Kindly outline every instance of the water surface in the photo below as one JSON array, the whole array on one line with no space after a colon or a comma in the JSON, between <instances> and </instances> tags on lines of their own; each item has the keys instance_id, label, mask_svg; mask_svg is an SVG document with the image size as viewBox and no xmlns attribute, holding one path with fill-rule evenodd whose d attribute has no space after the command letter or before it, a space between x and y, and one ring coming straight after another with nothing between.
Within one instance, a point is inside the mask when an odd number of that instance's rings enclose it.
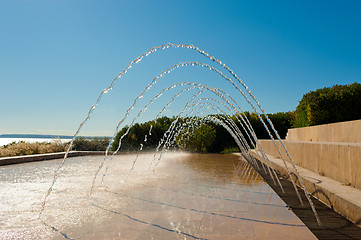
<instances>
[{"instance_id":1,"label":"water surface","mask_svg":"<svg viewBox=\"0 0 361 240\"><path fill-rule=\"evenodd\" d=\"M45 210L40 220L37 219L43 199L51 183L54 171L59 164L59 160L37 162L0 167L0 239L315 239L313 235L253 169L237 156L233 155L170 153L164 156L155 169L151 167L157 163L158 158L154 158L152 153L145 153L140 155L131 171L136 156L131 154L115 156L113 160L107 161L109 169L101 182L104 170L97 179L93 194L89 195L95 172L102 160L100 156L69 158L60 172L59 178L47 202Z\"/></svg>"}]
</instances>

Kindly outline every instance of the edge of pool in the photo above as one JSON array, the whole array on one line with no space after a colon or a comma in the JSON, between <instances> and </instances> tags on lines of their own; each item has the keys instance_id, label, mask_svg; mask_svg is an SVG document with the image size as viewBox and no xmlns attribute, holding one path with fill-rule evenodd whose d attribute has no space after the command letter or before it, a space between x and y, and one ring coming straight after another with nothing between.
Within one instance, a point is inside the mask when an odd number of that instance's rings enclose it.
<instances>
[{"instance_id":1,"label":"edge of pool","mask_svg":"<svg viewBox=\"0 0 361 240\"><path fill-rule=\"evenodd\" d=\"M66 152L59 152L57 153L39 154L31 155L27 155L10 157L6 157L0 158L0 166L8 165L25 163L29 162L42 161L65 158L64 157ZM93 155L103 155L106 153L103 151L70 151L67 157L69 158L72 157L84 156Z\"/></svg>"}]
</instances>

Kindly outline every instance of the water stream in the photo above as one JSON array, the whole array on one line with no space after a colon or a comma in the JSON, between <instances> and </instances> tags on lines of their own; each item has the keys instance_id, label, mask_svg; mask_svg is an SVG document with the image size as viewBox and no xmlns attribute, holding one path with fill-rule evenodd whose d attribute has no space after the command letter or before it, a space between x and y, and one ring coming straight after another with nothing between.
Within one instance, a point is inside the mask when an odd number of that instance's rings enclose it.
<instances>
[{"instance_id":1,"label":"water stream","mask_svg":"<svg viewBox=\"0 0 361 240\"><path fill-rule=\"evenodd\" d=\"M127 219L154 228L162 229L180 238L207 239L217 233L227 237L228 231L217 229L213 223L213 216L219 226L223 226L227 229L234 225L233 220L248 222L244 225L237 225L237 229L242 229L242 236L247 236L247 227L249 222L255 228L262 224L279 226L303 229L304 225L293 219L285 221L275 220L266 214L259 218L251 217L248 204L257 212L255 205L267 206L266 212L271 208L278 206L275 214L286 206L281 203L270 203L269 198L254 199L253 192L262 191L247 187L255 183L260 187L259 177L253 169L263 168L270 176L274 184L279 186L284 191L281 183L267 156L260 145L255 132L239 103L236 99L242 98L257 115L274 144L287 170L289 178L302 205L304 204L295 182L298 180L319 224L318 214L291 158L277 132L261 105L247 86L226 64L197 47L190 45L168 43L148 50L134 60L101 92L76 131L65 156L55 168L50 181L50 186L44 195L38 214L38 221L51 222L52 230L59 233L65 238L69 238L65 232L73 228L63 223L57 225L57 219L64 209L57 209L58 201L74 199L77 193L67 188L59 190L66 178L72 174L70 167L65 167L68 154L74 141L83 127L91 117L104 95L111 92L117 82L132 68L152 53L178 47L184 51L190 50L200 54L217 67L197 61L180 62L162 71L148 82L144 84L144 89L136 96L122 116L115 126L113 136L108 146L104 157L91 158L91 167L83 171L73 170L82 175L86 172L87 176L79 180L82 184L80 190L77 182L73 182L77 191L88 193L80 197L82 204L90 204L93 212L89 212L89 218L100 211L115 218L122 218L120 225L126 228L118 234L136 233L134 229L130 230L124 225ZM231 171L226 173L225 181L231 177L233 187L236 183L235 192L245 191L246 194L232 195L232 199L216 192L212 186L204 192L198 192L203 184L215 185L220 175L206 171L210 178L202 175L202 171L192 170L200 164L192 156L197 156L199 162L203 161L201 155L191 155L168 152L177 147L177 139L188 140L192 133L207 122L218 124L226 129L233 138L245 158L237 156L232 166L226 165L220 166ZM127 156L127 163L119 162L124 156L115 155L122 150L122 141L128 135L131 128L143 114L155 105L161 108L154 116L154 120L163 115L166 110L172 107L175 102L179 102L186 95L187 100L180 103L182 107L178 111L173 122L165 133L152 153L143 153L143 149L147 146L148 137L152 135L152 125L139 146L139 153ZM206 69L215 74L217 81L232 86L236 94L196 82L179 81L161 89L157 94L151 96L150 89L157 89L157 83L163 81L163 77L190 67ZM170 166L169 161L182 169L185 160L177 158L191 159L187 169L178 179L182 184L174 182L166 184L162 174L168 175L167 180L171 179L170 173L176 174L178 170L172 167L165 171L164 165ZM130 120L127 131L120 138L116 151L111 153L110 148L126 121ZM160 210L154 206L173 209L175 218L181 216L193 223L171 219L165 212L158 216ZM197 196L196 201L205 199L215 201L209 204L197 205L189 196ZM252 149L259 149L256 153L265 163L260 166L257 160L248 152ZM149 191L149 186L166 199L153 199ZM76 222L83 213L76 212L75 215L63 214ZM205 163L218 165L225 160L218 155L218 162L205 159ZM175 194L190 205L184 206L171 193ZM140 111L131 119L131 115L136 107L140 107ZM291 163L295 177L287 167L286 161ZM231 206L245 210L229 210L228 202L232 202ZM145 104L140 102L146 95L150 100ZM188 191L184 184L195 183ZM171 95L170 100L162 100L165 94ZM135 216L131 209L139 207ZM229 182L221 188L230 189ZM144 167L141 172L137 171L138 165ZM195 182L187 178L189 176L197 178ZM276 141L281 142L281 150L277 146ZM164 160L169 153L172 160ZM256 238L260 237L259 233L252 232ZM282 156L281 152L286 152L287 159ZM101 227L108 219L102 219ZM88 229L95 236L99 234ZM239 207L232 203L242 203ZM158 219L163 224L159 224L154 219ZM129 203L137 202L134 207ZM142 176L141 182L136 176ZM90 233L81 233L88 237ZM208 166L213 171L219 170ZM189 215L196 215L195 220ZM230 229L234 236L239 236ZM107 204L101 204L103 199ZM144 198L145 190L148 195ZM162 195L163 190L168 194ZM193 204L199 207L194 209ZM122 234L122 239L127 239ZM86 229L86 225L80 225ZM224 213L229 211L233 214ZM120 205L115 203L121 201Z\"/></svg>"}]
</instances>

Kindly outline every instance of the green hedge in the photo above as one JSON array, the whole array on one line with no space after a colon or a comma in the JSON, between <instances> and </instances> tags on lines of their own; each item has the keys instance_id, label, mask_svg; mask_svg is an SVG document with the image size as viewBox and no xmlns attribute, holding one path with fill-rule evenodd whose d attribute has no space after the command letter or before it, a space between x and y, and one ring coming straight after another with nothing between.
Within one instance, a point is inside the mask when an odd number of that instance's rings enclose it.
<instances>
[{"instance_id":1,"label":"green hedge","mask_svg":"<svg viewBox=\"0 0 361 240\"><path fill-rule=\"evenodd\" d=\"M179 148L187 151L205 153L210 151L210 147L213 143L215 141L216 135L216 130L211 126L207 124L201 124L201 126L200 126L189 133L182 132L189 136L185 138L184 138L180 135L176 138L176 142Z\"/></svg>"},{"instance_id":2,"label":"green hedge","mask_svg":"<svg viewBox=\"0 0 361 240\"><path fill-rule=\"evenodd\" d=\"M198 129L189 137L187 143L183 142L177 141L179 149L195 152L210 152L217 153L222 152L228 149L239 149L233 138L223 126L210 122L207 123L203 125ZM154 150L165 133L175 118L162 117L154 120L143 123L136 123L130 128L128 133L122 140L120 151L136 151L141 148L144 150ZM292 117L292 112L279 112L281 113L270 114L268 115L282 138L286 137L287 129L291 127ZM245 112L245 115L249 120L256 134L259 139L266 139L270 138L263 125L255 113ZM118 133L112 146L112 150L115 151L119 143L121 136L128 131L128 126L126 126ZM231 117L244 134L245 138L248 138L242 127L237 121L236 116L231 116ZM186 122L187 119L179 118L178 123ZM152 134L149 136L149 130L152 125ZM267 122L264 116L262 116L265 122ZM144 140L146 135L147 141L145 142Z\"/></svg>"},{"instance_id":3,"label":"green hedge","mask_svg":"<svg viewBox=\"0 0 361 240\"><path fill-rule=\"evenodd\" d=\"M108 145L109 145L110 139L108 138L85 138L81 137L76 139L75 139L73 143L72 150L79 151L105 151Z\"/></svg>"},{"instance_id":4,"label":"green hedge","mask_svg":"<svg viewBox=\"0 0 361 240\"><path fill-rule=\"evenodd\" d=\"M136 151L141 148L141 144L143 145L142 149L150 149L154 150L157 146L159 141L163 136L163 134L167 131L171 124L175 119L174 117L170 118L164 116L155 120L150 121L143 123L135 123L129 130L128 134L122 139L120 151ZM119 144L121 137L127 132L129 127L125 126L120 130L115 139L112 146L111 150L115 151ZM149 133L150 128L152 128L151 135ZM145 136L148 139L145 143Z\"/></svg>"},{"instance_id":5,"label":"green hedge","mask_svg":"<svg viewBox=\"0 0 361 240\"><path fill-rule=\"evenodd\" d=\"M357 83L353 83L348 85L335 85L331 87L327 87L310 92L304 95L299 104L295 112L295 117L293 127L303 127L338 122L361 119L361 84Z\"/></svg>"}]
</instances>

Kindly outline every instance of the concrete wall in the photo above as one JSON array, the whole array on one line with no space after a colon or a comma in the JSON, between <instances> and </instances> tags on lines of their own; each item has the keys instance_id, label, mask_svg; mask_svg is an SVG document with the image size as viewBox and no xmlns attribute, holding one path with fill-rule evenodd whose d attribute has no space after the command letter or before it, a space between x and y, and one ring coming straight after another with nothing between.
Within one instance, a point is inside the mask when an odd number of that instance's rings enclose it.
<instances>
[{"instance_id":1,"label":"concrete wall","mask_svg":"<svg viewBox=\"0 0 361 240\"><path fill-rule=\"evenodd\" d=\"M361 143L324 143L316 142L294 141L283 141L294 163L307 169L340 182L346 185L361 189ZM271 140L260 140L260 143L263 149L266 153L280 159L280 156L276 148ZM284 159L288 159L284 150L283 151L279 142L275 144L281 150L281 154Z\"/></svg>"},{"instance_id":2,"label":"concrete wall","mask_svg":"<svg viewBox=\"0 0 361 240\"><path fill-rule=\"evenodd\" d=\"M338 181L337 181L301 167L297 165L297 170L299 174L300 178L302 178L304 185L309 193L316 198L335 211L339 213L356 224L361 227L361 190L353 187L347 186ZM268 158L273 169L274 169L282 175L288 176L288 172L283 161L267 154ZM265 163L264 159L260 158L260 153L258 153L254 150L250 150L250 154L257 159L264 163ZM291 173L296 173L290 163L286 162L287 167ZM320 214L325 216L325 212L321 210ZM321 222L324 223L323 219Z\"/></svg>"},{"instance_id":3,"label":"concrete wall","mask_svg":"<svg viewBox=\"0 0 361 240\"><path fill-rule=\"evenodd\" d=\"M289 129L286 139L283 143L297 168L300 173L303 172L303 180L308 191L312 193L323 193L314 195L314 196L326 204L351 220L361 226L361 146L361 120L352 121L330 124L301 128L293 129ZM274 168L284 174L287 173L284 163L280 160L280 154L284 160L290 161L279 141L274 144L271 140L259 140L261 146L268 156Z\"/></svg>"},{"instance_id":4,"label":"concrete wall","mask_svg":"<svg viewBox=\"0 0 361 240\"><path fill-rule=\"evenodd\" d=\"M361 143L361 120L354 120L356 121L351 121L321 125L302 128L289 129L287 135L286 140L291 141L300 141L333 142L340 142Z\"/></svg>"},{"instance_id":5,"label":"concrete wall","mask_svg":"<svg viewBox=\"0 0 361 240\"><path fill-rule=\"evenodd\" d=\"M350 121L302 128L290 129L289 128L285 143L287 149L295 164L322 175L333 179L346 185L361 189L361 120ZM260 140L262 147L267 154L280 158L279 153L271 140ZM285 152L281 149L281 154L285 159L287 158ZM280 143L277 143L278 148L282 149Z\"/></svg>"}]
</instances>

